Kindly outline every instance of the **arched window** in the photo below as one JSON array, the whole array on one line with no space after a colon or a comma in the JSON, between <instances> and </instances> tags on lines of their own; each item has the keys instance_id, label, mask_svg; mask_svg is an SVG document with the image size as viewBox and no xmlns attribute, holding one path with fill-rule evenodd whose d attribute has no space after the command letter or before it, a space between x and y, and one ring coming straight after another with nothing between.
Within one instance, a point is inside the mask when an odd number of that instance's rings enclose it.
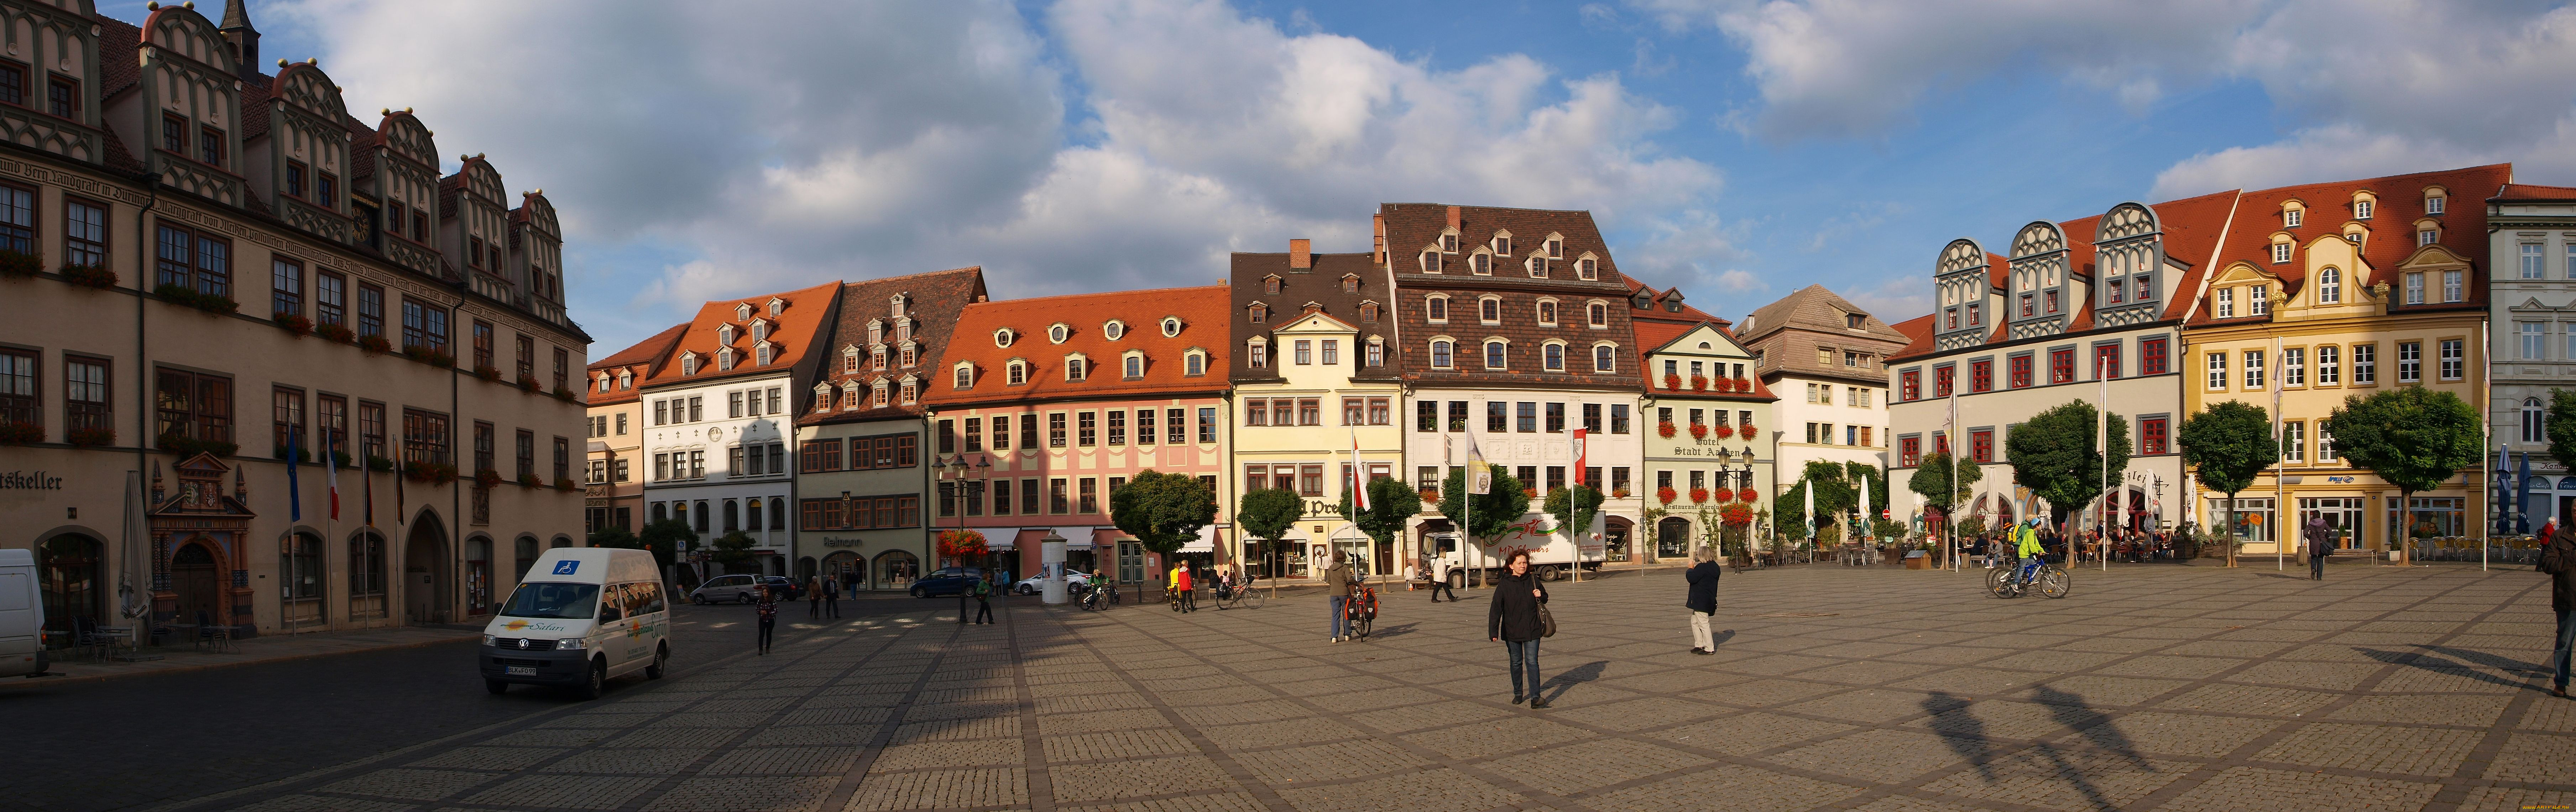
<instances>
[{"instance_id":1,"label":"arched window","mask_svg":"<svg viewBox=\"0 0 2576 812\"><path fill-rule=\"evenodd\" d=\"M1453 348L1452 342L1444 340L1436 340L1431 343L1431 367L1441 369L1448 369L1454 367Z\"/></svg>"},{"instance_id":2,"label":"arched window","mask_svg":"<svg viewBox=\"0 0 2576 812\"><path fill-rule=\"evenodd\" d=\"M2525 398L2521 408L2521 441L2527 443L2546 443L2547 439L2545 430L2546 416L2540 400L2536 398Z\"/></svg>"},{"instance_id":3,"label":"arched window","mask_svg":"<svg viewBox=\"0 0 2576 812\"><path fill-rule=\"evenodd\" d=\"M756 497L746 501L746 525L745 530L749 532L762 532L762 501Z\"/></svg>"},{"instance_id":4,"label":"arched window","mask_svg":"<svg viewBox=\"0 0 2576 812\"><path fill-rule=\"evenodd\" d=\"M1550 343L1543 346L1543 367L1546 371L1559 372L1565 371L1564 344Z\"/></svg>"},{"instance_id":5,"label":"arched window","mask_svg":"<svg viewBox=\"0 0 2576 812\"><path fill-rule=\"evenodd\" d=\"M2340 303L2342 283L2340 269L2330 266L2320 272L2318 282L2318 303L2323 304L2331 304Z\"/></svg>"},{"instance_id":6,"label":"arched window","mask_svg":"<svg viewBox=\"0 0 2576 812\"><path fill-rule=\"evenodd\" d=\"M1594 348L1594 373L1612 373L1615 369L1615 347L1611 345L1599 345Z\"/></svg>"},{"instance_id":7,"label":"arched window","mask_svg":"<svg viewBox=\"0 0 2576 812\"><path fill-rule=\"evenodd\" d=\"M740 518L739 503L732 499L724 499L722 503L722 531L730 533L740 529Z\"/></svg>"},{"instance_id":8,"label":"arched window","mask_svg":"<svg viewBox=\"0 0 2576 812\"><path fill-rule=\"evenodd\" d=\"M1485 365L1487 369L1498 370L1507 369L1507 344L1499 340L1487 341L1485 345Z\"/></svg>"},{"instance_id":9,"label":"arched window","mask_svg":"<svg viewBox=\"0 0 2576 812\"><path fill-rule=\"evenodd\" d=\"M1104 336L1112 341L1122 339L1126 330L1126 325L1121 321L1113 320L1104 324Z\"/></svg>"}]
</instances>

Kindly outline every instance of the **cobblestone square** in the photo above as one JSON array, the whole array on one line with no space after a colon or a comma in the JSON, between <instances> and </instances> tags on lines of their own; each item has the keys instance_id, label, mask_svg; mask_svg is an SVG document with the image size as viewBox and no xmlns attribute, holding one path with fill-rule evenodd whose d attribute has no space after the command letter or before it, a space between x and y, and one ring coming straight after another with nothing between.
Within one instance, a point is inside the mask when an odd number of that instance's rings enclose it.
<instances>
[{"instance_id":1,"label":"cobblestone square","mask_svg":"<svg viewBox=\"0 0 2576 812\"><path fill-rule=\"evenodd\" d=\"M1377 639L1336 644L1321 639L1322 601L1293 593L1259 610L1172 612L1136 606L1094 614L1015 598L996 625L960 625L931 602L912 614L855 620L784 640L772 656L734 656L679 675L398 752L166 808L356 809L939 810L1806 809L1930 810L2513 809L2564 802L2576 792L2576 703L2546 696L2547 583L2529 571L2338 566L2322 584L2251 569L2143 565L2079 571L2069 599L1993 600L1970 574L1817 568L1728 574L1721 589L1720 656L1690 656L1679 573L1659 570L1552 587L1561 633L1541 646L1549 710L1512 705L1502 650L1484 640L1483 594L1440 605L1401 589L1385 592Z\"/></svg>"}]
</instances>

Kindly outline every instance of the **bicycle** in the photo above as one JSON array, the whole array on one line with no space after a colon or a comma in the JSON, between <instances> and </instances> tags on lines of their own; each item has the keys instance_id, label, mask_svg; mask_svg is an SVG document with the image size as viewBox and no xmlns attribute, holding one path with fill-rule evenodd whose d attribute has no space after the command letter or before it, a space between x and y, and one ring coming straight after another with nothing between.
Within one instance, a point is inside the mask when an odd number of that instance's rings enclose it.
<instances>
[{"instance_id":1,"label":"bicycle","mask_svg":"<svg viewBox=\"0 0 2576 812\"><path fill-rule=\"evenodd\" d=\"M2043 596L2058 600L2065 597L2071 589L2071 574L2066 570L2051 563L2041 562L2034 564L2001 568L1989 571L1987 589L1997 597L2007 599L2017 597L2034 588Z\"/></svg>"},{"instance_id":2,"label":"bicycle","mask_svg":"<svg viewBox=\"0 0 2576 812\"><path fill-rule=\"evenodd\" d=\"M1369 636L1377 610L1377 593L1373 587L1355 586L1344 607L1344 617L1349 636L1356 638L1364 638Z\"/></svg>"},{"instance_id":3,"label":"bicycle","mask_svg":"<svg viewBox=\"0 0 2576 812\"><path fill-rule=\"evenodd\" d=\"M1263 604L1265 597L1255 589L1251 579L1247 578L1243 584L1230 585L1224 582L1219 582L1216 592L1217 605L1220 610L1237 607L1258 608Z\"/></svg>"}]
</instances>

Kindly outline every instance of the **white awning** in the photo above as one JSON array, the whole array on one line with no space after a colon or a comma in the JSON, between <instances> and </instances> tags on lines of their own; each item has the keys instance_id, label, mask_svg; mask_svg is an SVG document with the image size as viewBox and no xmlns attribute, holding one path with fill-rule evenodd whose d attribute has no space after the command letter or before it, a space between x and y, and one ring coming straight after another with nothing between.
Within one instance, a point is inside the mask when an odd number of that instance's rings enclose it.
<instances>
[{"instance_id":1,"label":"white awning","mask_svg":"<svg viewBox=\"0 0 2576 812\"><path fill-rule=\"evenodd\" d=\"M1183 545L1178 552L1183 553L1212 553L1215 549L1214 544L1220 528L1216 525L1212 524L1207 526L1203 526L1198 533L1197 538Z\"/></svg>"},{"instance_id":2,"label":"white awning","mask_svg":"<svg viewBox=\"0 0 2576 812\"><path fill-rule=\"evenodd\" d=\"M989 550L1007 550L1015 548L1014 542L1019 532L1019 528L977 528L971 527L967 529L983 534Z\"/></svg>"},{"instance_id":3,"label":"white awning","mask_svg":"<svg viewBox=\"0 0 2576 812\"><path fill-rule=\"evenodd\" d=\"M1084 526L1060 527L1052 528L1053 532L1065 540L1067 549L1091 549L1094 545L1094 531L1104 528Z\"/></svg>"}]
</instances>

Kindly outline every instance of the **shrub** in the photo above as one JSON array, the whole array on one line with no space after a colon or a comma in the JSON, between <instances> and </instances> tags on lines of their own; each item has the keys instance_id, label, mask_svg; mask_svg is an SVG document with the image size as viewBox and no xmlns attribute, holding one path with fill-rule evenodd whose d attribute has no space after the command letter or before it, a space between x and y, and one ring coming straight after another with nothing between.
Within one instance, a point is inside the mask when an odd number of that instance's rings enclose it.
<instances>
[{"instance_id":1,"label":"shrub","mask_svg":"<svg viewBox=\"0 0 2576 812\"><path fill-rule=\"evenodd\" d=\"M59 270L65 282L86 287L104 289L114 287L119 281L118 275L102 266L94 265L66 265Z\"/></svg>"}]
</instances>

